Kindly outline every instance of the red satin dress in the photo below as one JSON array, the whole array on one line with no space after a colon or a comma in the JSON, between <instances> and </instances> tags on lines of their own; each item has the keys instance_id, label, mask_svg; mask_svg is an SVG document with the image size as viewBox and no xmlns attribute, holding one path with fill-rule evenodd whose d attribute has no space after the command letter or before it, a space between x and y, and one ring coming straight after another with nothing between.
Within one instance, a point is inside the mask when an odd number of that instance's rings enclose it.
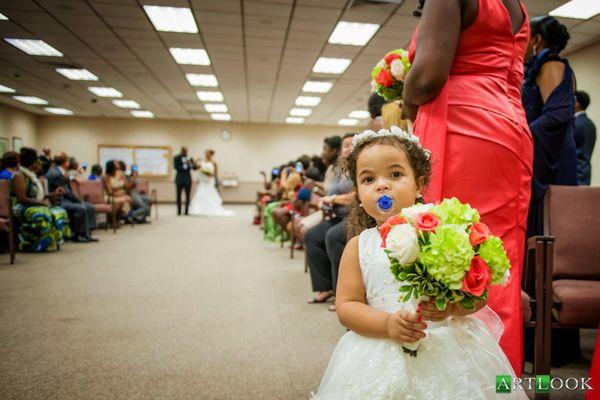
<instances>
[{"instance_id":1,"label":"red satin dress","mask_svg":"<svg viewBox=\"0 0 600 400\"><path fill-rule=\"evenodd\" d=\"M511 278L506 287L495 287L490 290L488 305L501 317L505 328L500 344L518 376L522 374L523 346L522 341L521 280L532 171L533 143L521 102L524 56L530 35L528 18L524 6L525 21L517 34L513 34L509 12L500 0L479 0L478 15L472 25L461 33L449 79L439 94L429 102L420 106L414 126L415 134L419 136L424 147L432 151L432 173L431 182L425 193L426 200L434 202L444 198L457 197L460 201L469 203L481 213L482 221L490 227L492 233L502 238L511 262ZM418 37L418 27L410 47L410 58L414 60Z\"/></svg>"}]
</instances>

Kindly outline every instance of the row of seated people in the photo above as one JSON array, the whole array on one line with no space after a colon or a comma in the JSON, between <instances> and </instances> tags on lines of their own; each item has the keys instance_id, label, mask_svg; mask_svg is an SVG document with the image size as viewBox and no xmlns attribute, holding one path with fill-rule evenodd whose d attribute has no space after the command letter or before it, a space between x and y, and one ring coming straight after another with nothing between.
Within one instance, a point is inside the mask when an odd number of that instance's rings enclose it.
<instances>
[{"instance_id":1,"label":"row of seated people","mask_svg":"<svg viewBox=\"0 0 600 400\"><path fill-rule=\"evenodd\" d=\"M131 196L125 192L121 193L117 189L128 190L132 193L136 191L137 175L125 178L119 162L112 162L109 174L102 176L96 168L93 174L102 180L95 183L82 178L82 170L76 161L63 152L57 152L51 159L48 151L38 155L35 149L24 147L18 152L8 152L3 155L1 161L0 179L8 183L0 185L5 194L1 202L8 202L7 212L14 223L4 229L10 233L10 242L16 241L16 250L28 252L41 252L51 249L58 249L60 244L68 240L82 243L98 241L92 237L92 232L97 226L97 214L105 214L112 219L113 229L117 227L118 218L128 219L134 215L126 207L131 201ZM144 218L139 214L138 223L149 215L150 200L137 193L144 205ZM117 183L120 179L127 180L127 185ZM103 192L109 194L110 204ZM148 182L144 182L145 190Z\"/></svg>"}]
</instances>

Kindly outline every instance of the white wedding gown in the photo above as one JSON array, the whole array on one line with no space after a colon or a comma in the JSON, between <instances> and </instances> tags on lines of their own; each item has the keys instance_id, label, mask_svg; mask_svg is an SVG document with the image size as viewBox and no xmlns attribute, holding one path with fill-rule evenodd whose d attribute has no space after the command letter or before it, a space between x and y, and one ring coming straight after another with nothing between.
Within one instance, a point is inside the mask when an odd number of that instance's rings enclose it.
<instances>
[{"instance_id":1,"label":"white wedding gown","mask_svg":"<svg viewBox=\"0 0 600 400\"><path fill-rule=\"evenodd\" d=\"M194 195L190 204L189 213L192 215L214 217L226 217L235 215L233 211L227 210L222 207L222 200L215 186L216 181L214 176L208 176L200 172L199 178Z\"/></svg>"},{"instance_id":2,"label":"white wedding gown","mask_svg":"<svg viewBox=\"0 0 600 400\"><path fill-rule=\"evenodd\" d=\"M514 375L512 367L485 323L475 316L463 317L452 317L440 323L428 322L427 335L419 344L416 357L404 353L402 345L388 339L367 338L352 332L346 332L338 342L314 399L323 400L388 400L411 399L415 400L470 399L528 399L524 391L498 394L495 387L497 375ZM390 271L390 262L381 247L381 239L377 230L373 228L362 232L359 239L359 250L360 266L365 286L368 304L375 309L392 313L402 308L410 309L408 303L398 303L400 283L396 281Z\"/></svg>"}]
</instances>

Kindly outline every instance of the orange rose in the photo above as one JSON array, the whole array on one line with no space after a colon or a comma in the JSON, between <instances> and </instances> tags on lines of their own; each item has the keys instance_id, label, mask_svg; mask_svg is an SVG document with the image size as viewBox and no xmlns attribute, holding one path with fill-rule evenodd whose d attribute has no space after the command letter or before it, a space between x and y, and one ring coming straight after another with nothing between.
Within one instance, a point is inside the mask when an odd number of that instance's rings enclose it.
<instances>
[{"instance_id":1,"label":"orange rose","mask_svg":"<svg viewBox=\"0 0 600 400\"><path fill-rule=\"evenodd\" d=\"M400 215L396 215L391 217L383 224L378 229L382 239L382 247L385 248L386 246L386 239L389 233L393 226L403 224L407 221Z\"/></svg>"},{"instance_id":2,"label":"orange rose","mask_svg":"<svg viewBox=\"0 0 600 400\"><path fill-rule=\"evenodd\" d=\"M461 290L476 296L481 296L485 290L491 283L491 273L489 268L485 261L480 256L476 256L472 259L469 271L467 271L462 284Z\"/></svg>"},{"instance_id":3,"label":"orange rose","mask_svg":"<svg viewBox=\"0 0 600 400\"><path fill-rule=\"evenodd\" d=\"M435 231L436 228L440 225L440 221L438 217L434 214L429 212L425 212L418 215L415 220L414 223L415 228L422 231L429 232Z\"/></svg>"},{"instance_id":4,"label":"orange rose","mask_svg":"<svg viewBox=\"0 0 600 400\"><path fill-rule=\"evenodd\" d=\"M471 227L469 237L471 244L474 246L481 244L486 241L489 237L491 233L489 228L486 224L482 223L474 223Z\"/></svg>"},{"instance_id":5,"label":"orange rose","mask_svg":"<svg viewBox=\"0 0 600 400\"><path fill-rule=\"evenodd\" d=\"M394 82L391 73L386 69L382 68L376 77L375 80L377 83L385 87L389 87L393 85Z\"/></svg>"}]
</instances>

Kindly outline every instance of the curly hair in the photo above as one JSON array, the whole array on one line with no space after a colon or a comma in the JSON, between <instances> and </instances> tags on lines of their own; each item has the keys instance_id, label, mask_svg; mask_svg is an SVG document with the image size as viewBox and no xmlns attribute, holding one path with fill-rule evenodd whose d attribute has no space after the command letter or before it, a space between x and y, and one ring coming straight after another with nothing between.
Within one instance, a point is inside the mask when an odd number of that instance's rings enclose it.
<instances>
[{"instance_id":1,"label":"curly hair","mask_svg":"<svg viewBox=\"0 0 600 400\"><path fill-rule=\"evenodd\" d=\"M360 202L358 196L357 161L360 154L363 150L377 144L384 145L391 145L405 152L417 181L422 180L425 187L429 184L431 172L431 163L429 158L424 151L418 144L392 136L386 137L378 137L365 141L354 148L346 160L344 168L345 174L354 182L355 196L347 222L347 236L350 238L359 235L363 230L377 226L374 218L367 214L363 207L360 206Z\"/></svg>"}]
</instances>

